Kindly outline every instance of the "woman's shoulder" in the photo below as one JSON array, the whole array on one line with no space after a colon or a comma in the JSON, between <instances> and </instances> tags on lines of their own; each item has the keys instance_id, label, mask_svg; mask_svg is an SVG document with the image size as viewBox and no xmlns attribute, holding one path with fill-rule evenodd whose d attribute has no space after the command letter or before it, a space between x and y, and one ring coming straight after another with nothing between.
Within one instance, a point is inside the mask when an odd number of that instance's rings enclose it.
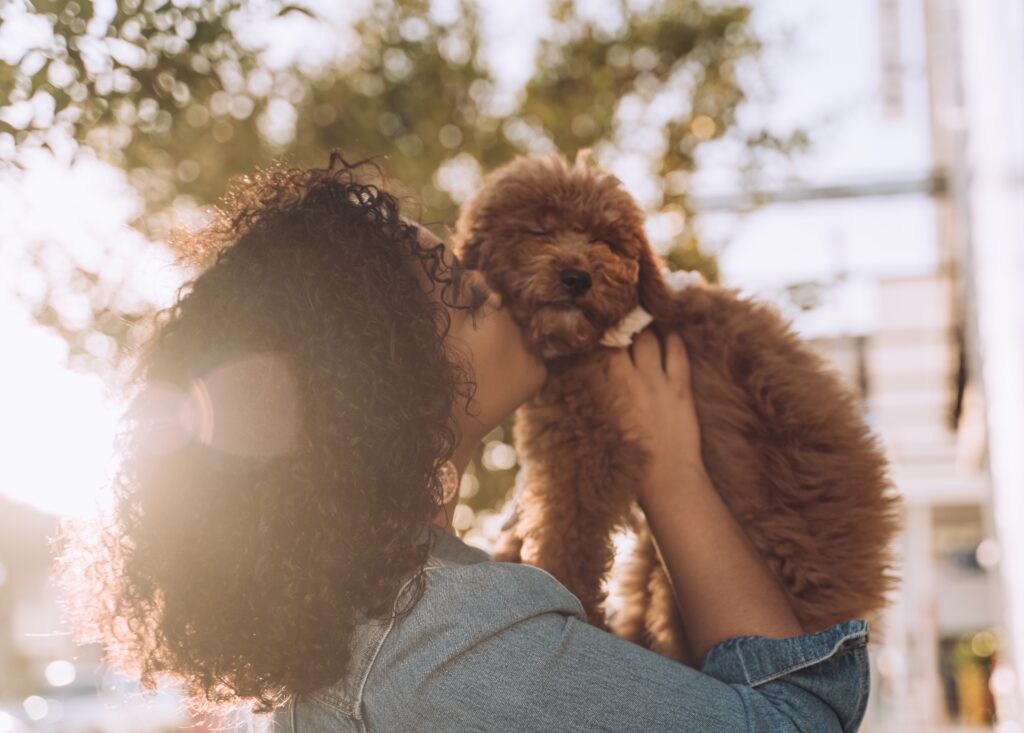
<instances>
[{"instance_id":1,"label":"woman's shoulder","mask_svg":"<svg viewBox=\"0 0 1024 733\"><path fill-rule=\"evenodd\" d=\"M423 598L408 618L401 623L403 633L410 634L417 626L432 627L438 624L464 635L472 636L474 631L485 632L510 625L526 616L542 613L557 613L585 619L585 613L580 601L549 573L532 565L498 562L488 559L472 564L454 562L432 554L425 567L425 582Z\"/></svg>"},{"instance_id":2,"label":"woman's shoulder","mask_svg":"<svg viewBox=\"0 0 1024 733\"><path fill-rule=\"evenodd\" d=\"M455 610L452 604L465 609L462 614L481 613L499 620L523 612L552 611L586 618L581 603L558 581L543 569L530 565L515 563L495 562L481 549L471 546L431 524L430 531L434 538L432 550L425 568L426 586L424 616Z\"/></svg>"},{"instance_id":3,"label":"woman's shoulder","mask_svg":"<svg viewBox=\"0 0 1024 733\"><path fill-rule=\"evenodd\" d=\"M422 595L410 613L398 620L372 620L358 625L353 640L351 668L344 678L307 696L320 708L318 714L339 714L341 719L362 720L366 697L392 697L417 686L460 655L489 638L502 633L514 632L514 627L529 618L549 614L586 620L580 601L546 571L529 565L490 561L488 554L438 530L433 547L424 569ZM395 606L399 608L412 597L414 587L412 579L403 586Z\"/></svg>"},{"instance_id":4,"label":"woman's shoulder","mask_svg":"<svg viewBox=\"0 0 1024 733\"><path fill-rule=\"evenodd\" d=\"M457 600L460 605L467 604L476 612L486 612L490 606L499 616L510 608L507 597L512 596L517 602L511 604L513 608L541 606L559 612L585 617L582 605L563 585L547 572L535 566L517 563L494 562L484 550L467 544L457 537L432 524L424 531L424 539L431 538L431 550L425 569L426 586L431 602L425 605L426 615L442 609L445 605Z\"/></svg>"},{"instance_id":5,"label":"woman's shoulder","mask_svg":"<svg viewBox=\"0 0 1024 733\"><path fill-rule=\"evenodd\" d=\"M471 646L482 639L532 616L548 613L585 619L585 613L579 600L546 571L531 565L492 561L486 553L433 526L435 538L424 572L423 594L412 612L388 630L389 643L395 651L425 657L432 663L460 648ZM399 603L414 590L410 582L399 597Z\"/></svg>"}]
</instances>

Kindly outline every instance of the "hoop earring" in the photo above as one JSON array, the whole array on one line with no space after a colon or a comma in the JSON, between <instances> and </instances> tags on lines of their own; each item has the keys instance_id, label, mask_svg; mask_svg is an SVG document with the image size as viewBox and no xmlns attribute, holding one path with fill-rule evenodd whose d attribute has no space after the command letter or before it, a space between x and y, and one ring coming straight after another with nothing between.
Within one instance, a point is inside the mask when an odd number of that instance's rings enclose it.
<instances>
[{"instance_id":1,"label":"hoop earring","mask_svg":"<svg viewBox=\"0 0 1024 733\"><path fill-rule=\"evenodd\" d=\"M442 486L442 504L446 505L457 497L459 490L459 478L457 470L452 461L448 460L443 464L439 470L439 479Z\"/></svg>"}]
</instances>

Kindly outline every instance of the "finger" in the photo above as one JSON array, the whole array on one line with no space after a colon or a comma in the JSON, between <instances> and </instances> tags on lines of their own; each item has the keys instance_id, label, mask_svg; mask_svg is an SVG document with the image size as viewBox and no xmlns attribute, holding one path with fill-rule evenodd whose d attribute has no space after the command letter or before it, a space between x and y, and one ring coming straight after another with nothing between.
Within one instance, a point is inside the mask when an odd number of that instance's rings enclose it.
<instances>
[{"instance_id":1,"label":"finger","mask_svg":"<svg viewBox=\"0 0 1024 733\"><path fill-rule=\"evenodd\" d=\"M634 361L638 370L648 374L661 373L661 348L657 337L653 330L648 328L641 332L634 341L633 350Z\"/></svg>"},{"instance_id":2,"label":"finger","mask_svg":"<svg viewBox=\"0 0 1024 733\"><path fill-rule=\"evenodd\" d=\"M688 385L690 377L689 360L684 341L678 333L672 332L666 337L665 352L665 373L672 382Z\"/></svg>"},{"instance_id":3,"label":"finger","mask_svg":"<svg viewBox=\"0 0 1024 733\"><path fill-rule=\"evenodd\" d=\"M610 376L617 377L626 377L634 371L634 367L628 349L616 349L611 354L608 361L608 371Z\"/></svg>"}]
</instances>

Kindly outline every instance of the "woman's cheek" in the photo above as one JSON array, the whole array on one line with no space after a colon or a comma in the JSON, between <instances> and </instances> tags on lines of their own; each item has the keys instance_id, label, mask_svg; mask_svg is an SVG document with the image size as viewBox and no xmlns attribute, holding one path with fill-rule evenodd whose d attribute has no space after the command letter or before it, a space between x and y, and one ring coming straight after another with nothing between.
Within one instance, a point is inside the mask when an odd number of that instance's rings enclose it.
<instances>
[{"instance_id":1,"label":"woman's cheek","mask_svg":"<svg viewBox=\"0 0 1024 733\"><path fill-rule=\"evenodd\" d=\"M515 364L515 369L522 374L525 389L529 394L540 388L546 378L546 366L539 356L528 347L527 341L522 331L509 314L506 309L498 312L502 316L503 324L502 342L503 348L499 350L504 353L509 369Z\"/></svg>"}]
</instances>

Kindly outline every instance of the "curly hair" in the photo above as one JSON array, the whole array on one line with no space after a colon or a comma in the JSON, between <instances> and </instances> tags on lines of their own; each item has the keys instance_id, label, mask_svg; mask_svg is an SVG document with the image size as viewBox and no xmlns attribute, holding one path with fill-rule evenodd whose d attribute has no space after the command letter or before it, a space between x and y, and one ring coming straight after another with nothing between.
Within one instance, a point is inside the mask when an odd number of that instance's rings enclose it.
<instances>
[{"instance_id":1,"label":"curly hair","mask_svg":"<svg viewBox=\"0 0 1024 733\"><path fill-rule=\"evenodd\" d=\"M443 261L440 247L422 244L415 227L400 216L398 199L362 175L372 163L349 164L335 151L326 169L271 168L242 179L216 209L213 224L183 239L186 258L208 262L204 270L180 290L175 304L158 315L157 330L134 372L140 391L123 423L112 510L83 524L66 523L57 541L55 570L77 638L102 643L106 659L156 690L158 674L175 679L195 712L213 712L251 700L253 713L269 712L289 695L314 690L345 675L351 638L358 619L407 614L423 594L422 570L429 550L421 532L442 502L437 469L452 455L458 436L450 415L460 394L469 406L474 390L468 367L445 348L452 294L460 272ZM272 355L273 364L284 364L299 400L298 429L287 451L225 451L195 429L182 441L168 433L168 416L141 415L161 401L142 400L146 385L190 395L206 374L242 355ZM245 422L275 424L275 415L258 415L273 404L244 384L231 391L245 406L215 405ZM427 294L412 265L417 261L432 282L441 286L441 303ZM402 609L393 608L401 584L413 577L413 600Z\"/></svg>"}]
</instances>

